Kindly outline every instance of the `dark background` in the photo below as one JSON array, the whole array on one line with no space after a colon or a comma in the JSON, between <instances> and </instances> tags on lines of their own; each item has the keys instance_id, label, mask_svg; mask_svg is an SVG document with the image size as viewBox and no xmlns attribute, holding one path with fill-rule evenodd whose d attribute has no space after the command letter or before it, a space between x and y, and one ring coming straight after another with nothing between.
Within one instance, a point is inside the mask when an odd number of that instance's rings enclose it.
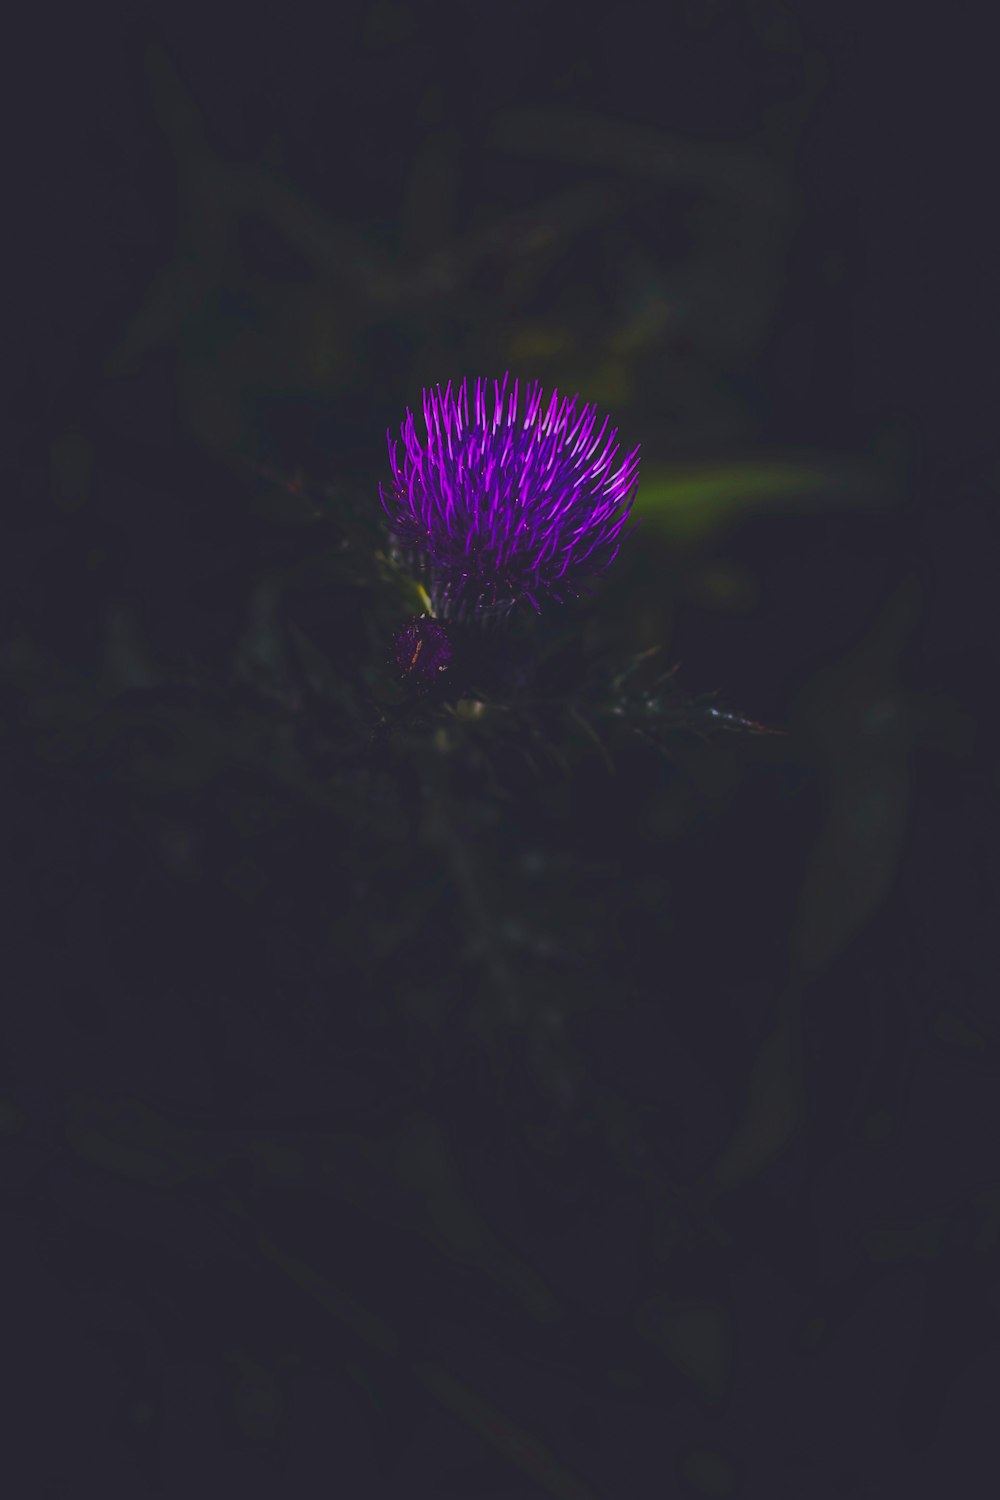
<instances>
[{"instance_id":1,"label":"dark background","mask_svg":"<svg viewBox=\"0 0 1000 1500\"><path fill-rule=\"evenodd\" d=\"M997 465L990 435L987 54L982 37L906 10L696 0L670 7L344 5L308 27L279 11L258 21L70 19L16 37L7 194L7 529L2 550L3 815L8 936L2 1023L4 1357L16 1394L6 1463L17 1495L294 1496L881 1496L983 1493L1000 1372L998 1037L993 976L996 764L980 721L995 681L988 653ZM474 689L408 708L385 658L414 596L385 557L376 487L386 473L385 436L428 383L508 369L599 401L645 455L635 531L600 592L516 637L541 662L537 705ZM618 716L593 675L655 647L672 678ZM709 715L712 705L783 731L761 736Z\"/></svg>"}]
</instances>

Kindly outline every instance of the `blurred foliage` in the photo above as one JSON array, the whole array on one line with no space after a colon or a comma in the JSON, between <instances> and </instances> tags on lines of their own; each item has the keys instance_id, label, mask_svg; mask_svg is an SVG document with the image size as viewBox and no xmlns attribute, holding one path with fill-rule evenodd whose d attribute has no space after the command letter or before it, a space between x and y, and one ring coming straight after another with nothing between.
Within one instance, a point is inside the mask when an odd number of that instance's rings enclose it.
<instances>
[{"instance_id":1,"label":"blurred foliage","mask_svg":"<svg viewBox=\"0 0 1000 1500\"><path fill-rule=\"evenodd\" d=\"M711 534L750 510L768 509L793 510L820 506L867 506L886 503L891 497L884 483L870 473L831 460L821 463L763 461L692 466L646 466L637 514L673 538L697 537Z\"/></svg>"}]
</instances>

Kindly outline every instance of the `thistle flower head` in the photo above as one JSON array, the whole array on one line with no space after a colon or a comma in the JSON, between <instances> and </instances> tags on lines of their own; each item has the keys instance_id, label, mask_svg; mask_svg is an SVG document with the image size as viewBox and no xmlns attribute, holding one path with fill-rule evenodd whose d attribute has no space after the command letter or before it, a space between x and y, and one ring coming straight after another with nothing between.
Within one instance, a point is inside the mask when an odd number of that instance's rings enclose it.
<instances>
[{"instance_id":1,"label":"thistle flower head","mask_svg":"<svg viewBox=\"0 0 1000 1500\"><path fill-rule=\"evenodd\" d=\"M402 446L388 434L392 484L379 489L396 545L426 576L435 611L444 616L511 605L523 597L537 610L543 597L561 600L577 592L582 581L604 571L616 557L638 480L639 448L619 459L618 433L606 416L599 426L597 406L583 404L578 396L544 400L540 381L527 386L523 414L519 409L518 382L505 375L502 383L478 377L470 393L469 381L423 391L424 435L418 433L414 415L408 410L401 429Z\"/></svg>"}]
</instances>

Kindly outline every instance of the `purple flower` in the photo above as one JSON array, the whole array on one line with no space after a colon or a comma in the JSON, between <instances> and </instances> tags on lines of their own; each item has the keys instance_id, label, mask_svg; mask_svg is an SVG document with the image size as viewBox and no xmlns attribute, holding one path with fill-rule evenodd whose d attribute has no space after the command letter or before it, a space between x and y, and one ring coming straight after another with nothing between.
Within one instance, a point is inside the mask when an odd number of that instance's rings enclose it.
<instances>
[{"instance_id":1,"label":"purple flower","mask_svg":"<svg viewBox=\"0 0 1000 1500\"><path fill-rule=\"evenodd\" d=\"M597 407L582 404L578 396L560 399L556 390L544 405L540 381L527 387L524 414L518 412L518 381L477 379L470 399L468 382L423 391L425 437L419 436L410 410L401 428L403 454L388 433L393 483L379 490L396 545L412 565L427 574L434 611L445 616L509 607L523 597L538 611L540 597L561 600L576 593L583 579L602 573L616 557L638 480L639 448L619 460L618 429L610 430L607 416L599 427Z\"/></svg>"},{"instance_id":2,"label":"purple flower","mask_svg":"<svg viewBox=\"0 0 1000 1500\"><path fill-rule=\"evenodd\" d=\"M447 670L452 658L453 652L447 627L439 621L425 615L408 619L396 633L393 643L393 655L400 674L426 685L436 680L439 674Z\"/></svg>"}]
</instances>

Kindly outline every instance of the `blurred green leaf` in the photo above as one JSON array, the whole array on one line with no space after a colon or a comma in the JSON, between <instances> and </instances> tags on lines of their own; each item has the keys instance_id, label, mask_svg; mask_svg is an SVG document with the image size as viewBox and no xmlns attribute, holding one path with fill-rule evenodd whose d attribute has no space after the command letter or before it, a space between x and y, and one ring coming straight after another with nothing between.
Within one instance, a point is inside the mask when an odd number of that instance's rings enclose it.
<instances>
[{"instance_id":1,"label":"blurred green leaf","mask_svg":"<svg viewBox=\"0 0 1000 1500\"><path fill-rule=\"evenodd\" d=\"M682 1376L709 1399L718 1399L724 1394L732 1365L732 1336L731 1319L725 1307L717 1301L692 1299L673 1301L661 1295L656 1295L643 1304L635 1314L639 1333L657 1345Z\"/></svg>"},{"instance_id":2,"label":"blurred green leaf","mask_svg":"<svg viewBox=\"0 0 1000 1500\"><path fill-rule=\"evenodd\" d=\"M885 492L871 471L832 459L817 458L800 460L769 460L679 465L645 465L636 500L636 514L657 529L673 535L692 538L713 532L740 514L774 508L782 511L847 506L870 506L885 498Z\"/></svg>"}]
</instances>

